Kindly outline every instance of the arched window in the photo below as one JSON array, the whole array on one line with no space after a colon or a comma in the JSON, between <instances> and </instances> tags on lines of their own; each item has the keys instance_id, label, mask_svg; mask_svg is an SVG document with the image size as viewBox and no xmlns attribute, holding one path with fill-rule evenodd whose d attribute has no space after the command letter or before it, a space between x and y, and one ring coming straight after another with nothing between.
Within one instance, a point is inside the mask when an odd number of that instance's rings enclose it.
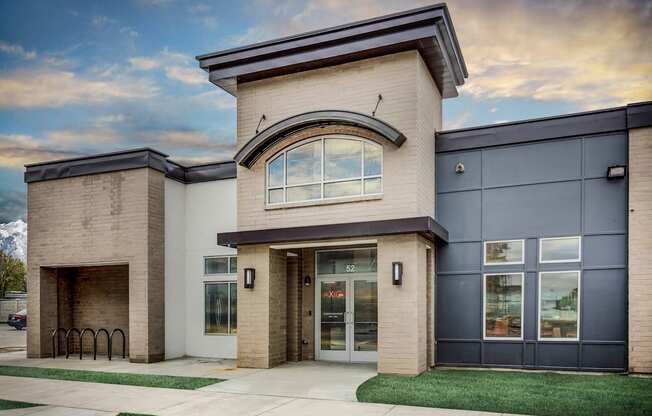
<instances>
[{"instance_id":1,"label":"arched window","mask_svg":"<svg viewBox=\"0 0 652 416\"><path fill-rule=\"evenodd\" d=\"M379 194L382 193L382 146L371 141L350 137L326 137L299 143L285 150L267 162L267 204L274 204L298 202Z\"/></svg>"}]
</instances>

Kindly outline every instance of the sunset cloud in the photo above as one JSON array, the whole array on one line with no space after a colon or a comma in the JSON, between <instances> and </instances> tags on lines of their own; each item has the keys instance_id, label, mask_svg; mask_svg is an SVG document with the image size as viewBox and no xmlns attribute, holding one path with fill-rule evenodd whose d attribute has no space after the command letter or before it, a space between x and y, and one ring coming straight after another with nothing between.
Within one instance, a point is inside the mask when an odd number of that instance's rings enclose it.
<instances>
[{"instance_id":1,"label":"sunset cloud","mask_svg":"<svg viewBox=\"0 0 652 416\"><path fill-rule=\"evenodd\" d=\"M149 80L143 79L118 78L105 80L87 78L68 71L48 70L35 71L27 70L21 70L8 73L0 74L0 108L23 108L58 107L70 104L100 104L115 100L140 100L149 99L157 95L159 91L155 84Z\"/></svg>"},{"instance_id":2,"label":"sunset cloud","mask_svg":"<svg viewBox=\"0 0 652 416\"><path fill-rule=\"evenodd\" d=\"M499 2L481 2L469 0L452 0L448 2L469 72L469 79L460 92L481 99L527 98L542 101L562 101L574 103L579 110L620 105L652 99L652 49L649 44L652 37L652 3L632 0L590 1L545 1L508 0ZM278 3L271 0L258 0L256 10L264 10L266 15L261 22L233 39L235 43L264 40L276 36L288 35L430 4L430 1L419 1L363 0L352 2L345 0L319 0L307 2Z\"/></svg>"}]
</instances>

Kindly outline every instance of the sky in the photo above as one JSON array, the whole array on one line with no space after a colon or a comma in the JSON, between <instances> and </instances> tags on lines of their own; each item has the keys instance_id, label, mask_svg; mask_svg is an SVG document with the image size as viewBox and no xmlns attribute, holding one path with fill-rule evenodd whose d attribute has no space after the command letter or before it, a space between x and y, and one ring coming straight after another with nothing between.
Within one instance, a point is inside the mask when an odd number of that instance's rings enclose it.
<instances>
[{"instance_id":1,"label":"sky","mask_svg":"<svg viewBox=\"0 0 652 416\"><path fill-rule=\"evenodd\" d=\"M161 150L180 162L197 163L230 159L235 151L235 99L210 83L194 59L196 55L431 4L432 1L345 0L235 1L180 0L56 1L0 1L0 223L26 218L25 185L22 178L23 164L145 146ZM447 2L470 76L457 98L444 100L444 129L452 129L619 106L652 99L652 1L618 0L593 1L453 0Z\"/></svg>"}]
</instances>

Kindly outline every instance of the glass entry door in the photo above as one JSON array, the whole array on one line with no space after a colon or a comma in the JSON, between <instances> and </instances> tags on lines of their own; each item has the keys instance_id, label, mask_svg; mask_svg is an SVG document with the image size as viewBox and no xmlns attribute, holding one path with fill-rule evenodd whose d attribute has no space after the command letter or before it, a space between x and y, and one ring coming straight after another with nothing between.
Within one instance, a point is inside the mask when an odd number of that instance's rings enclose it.
<instances>
[{"instance_id":1,"label":"glass entry door","mask_svg":"<svg viewBox=\"0 0 652 416\"><path fill-rule=\"evenodd\" d=\"M334 361L355 362L377 361L377 287L375 269L375 249L366 249L352 250L332 250L317 253L316 306L316 349L317 359ZM333 265L333 263L350 262L346 264ZM345 273L337 273L341 271L340 265ZM336 273L327 273L334 270ZM320 270L326 273L320 274ZM355 264L361 262L366 264Z\"/></svg>"}]
</instances>

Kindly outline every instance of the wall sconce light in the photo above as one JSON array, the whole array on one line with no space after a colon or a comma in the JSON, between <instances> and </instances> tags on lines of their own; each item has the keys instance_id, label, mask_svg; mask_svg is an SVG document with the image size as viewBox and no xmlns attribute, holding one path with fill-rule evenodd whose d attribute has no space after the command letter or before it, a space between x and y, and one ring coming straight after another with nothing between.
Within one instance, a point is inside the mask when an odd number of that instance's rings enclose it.
<instances>
[{"instance_id":1,"label":"wall sconce light","mask_svg":"<svg viewBox=\"0 0 652 416\"><path fill-rule=\"evenodd\" d=\"M255 288L254 287L255 275L255 269L251 268L245 268L244 271L244 288L251 289Z\"/></svg>"},{"instance_id":2,"label":"wall sconce light","mask_svg":"<svg viewBox=\"0 0 652 416\"><path fill-rule=\"evenodd\" d=\"M403 266L402 262L393 262L392 265L392 284L395 285L402 285Z\"/></svg>"},{"instance_id":3,"label":"wall sconce light","mask_svg":"<svg viewBox=\"0 0 652 416\"><path fill-rule=\"evenodd\" d=\"M613 166L609 166L607 172L607 179L613 179L624 178L626 175L626 166L624 165L615 165Z\"/></svg>"},{"instance_id":4,"label":"wall sconce light","mask_svg":"<svg viewBox=\"0 0 652 416\"><path fill-rule=\"evenodd\" d=\"M461 174L464 173L465 169L464 163L458 162L455 167L455 171L457 174Z\"/></svg>"},{"instance_id":5,"label":"wall sconce light","mask_svg":"<svg viewBox=\"0 0 652 416\"><path fill-rule=\"evenodd\" d=\"M311 284L311 279L309 275L306 275L303 280L304 286L309 287Z\"/></svg>"}]
</instances>

